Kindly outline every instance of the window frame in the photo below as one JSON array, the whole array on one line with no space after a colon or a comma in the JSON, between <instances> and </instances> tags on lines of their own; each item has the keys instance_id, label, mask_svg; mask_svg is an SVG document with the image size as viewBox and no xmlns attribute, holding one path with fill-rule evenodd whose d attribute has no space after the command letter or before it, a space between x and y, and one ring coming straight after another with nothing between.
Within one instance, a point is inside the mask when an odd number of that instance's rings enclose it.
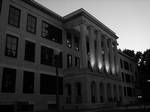
<instances>
[{"instance_id":1,"label":"window frame","mask_svg":"<svg viewBox=\"0 0 150 112\"><path fill-rule=\"evenodd\" d=\"M37 17L34 16L30 14L27 14L27 19L26 28L27 32L29 32L35 34L36 34L36 30L37 22ZM30 24L28 23L32 23L32 25ZM29 20L30 20L30 21L29 22ZM34 24L34 25L33 26L33 24Z\"/></svg>"},{"instance_id":2,"label":"window frame","mask_svg":"<svg viewBox=\"0 0 150 112\"><path fill-rule=\"evenodd\" d=\"M22 20L20 19L21 18L21 10L19 8L17 8L11 5L9 6L8 23L9 25L15 26L15 27L19 28L20 27L20 20ZM15 15L13 14L13 17L11 17L12 16L11 13L14 13L15 12ZM16 16L16 11L18 11L18 15ZM14 11L14 12L11 12ZM11 9L11 8L13 8ZM18 19L16 20L16 19ZM13 10L12 9L13 9ZM13 21L13 22L12 22ZM16 22L17 21L17 22Z\"/></svg>"},{"instance_id":3,"label":"window frame","mask_svg":"<svg viewBox=\"0 0 150 112\"><path fill-rule=\"evenodd\" d=\"M27 40L25 40L25 49L24 60L32 62L36 61L35 60L35 50L36 46L35 43ZM27 46L27 42L28 44L29 46ZM31 44L32 44L33 45L31 45ZM30 49L30 47L31 47L31 48ZM29 54L30 54L30 55L29 56ZM30 45L29 45L29 44L30 44Z\"/></svg>"},{"instance_id":4,"label":"window frame","mask_svg":"<svg viewBox=\"0 0 150 112\"><path fill-rule=\"evenodd\" d=\"M5 56L8 56L9 57L17 58L17 54L18 54L18 37L11 35L11 34L6 34L6 44L5 44ZM16 39L16 42L15 43L17 43L15 44L13 43L12 39ZM13 47L11 47L15 45L15 49L13 49ZM12 53L15 52L15 55ZM8 48L8 46L11 48ZM11 38L11 39L10 38ZM10 40L9 39L10 39Z\"/></svg>"}]
</instances>

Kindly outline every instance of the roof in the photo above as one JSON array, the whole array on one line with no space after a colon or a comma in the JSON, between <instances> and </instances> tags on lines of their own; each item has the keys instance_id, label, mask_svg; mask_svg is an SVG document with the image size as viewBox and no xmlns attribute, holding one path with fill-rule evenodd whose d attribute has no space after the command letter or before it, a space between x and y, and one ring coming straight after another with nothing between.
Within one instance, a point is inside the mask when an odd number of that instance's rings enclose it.
<instances>
[{"instance_id":1,"label":"roof","mask_svg":"<svg viewBox=\"0 0 150 112\"><path fill-rule=\"evenodd\" d=\"M74 17L83 15L83 16L87 18L94 23L104 30L106 32L112 36L116 39L119 37L117 36L116 36L115 32L114 32L101 22L85 10L82 8L79 9L63 17L52 11L42 5L37 2L33 0L21 0L28 4L32 6L33 7L34 7L39 10L49 15L54 17L54 18L63 22L67 21L74 18Z\"/></svg>"},{"instance_id":2,"label":"roof","mask_svg":"<svg viewBox=\"0 0 150 112\"><path fill-rule=\"evenodd\" d=\"M75 17L83 15L83 16L87 18L91 21L97 25L112 36L116 38L114 39L118 39L118 36L114 33L116 32L114 32L109 28L105 25L92 15L82 8L79 9L63 17L64 22L65 21L69 21L71 19L75 18Z\"/></svg>"},{"instance_id":3,"label":"roof","mask_svg":"<svg viewBox=\"0 0 150 112\"><path fill-rule=\"evenodd\" d=\"M33 7L34 7L39 10L49 15L54 17L55 19L62 20L63 18L59 15L45 7L37 2L33 0L21 0L28 4L32 6Z\"/></svg>"}]
</instances>

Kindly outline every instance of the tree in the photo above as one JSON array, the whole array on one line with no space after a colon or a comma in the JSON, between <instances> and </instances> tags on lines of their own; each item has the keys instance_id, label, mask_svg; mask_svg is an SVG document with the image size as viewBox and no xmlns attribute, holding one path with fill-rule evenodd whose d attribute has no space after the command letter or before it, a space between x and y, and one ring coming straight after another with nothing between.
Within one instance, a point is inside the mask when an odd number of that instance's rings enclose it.
<instances>
[{"instance_id":1,"label":"tree","mask_svg":"<svg viewBox=\"0 0 150 112\"><path fill-rule=\"evenodd\" d=\"M131 57L135 57L135 55L134 50L125 49L124 48L123 53Z\"/></svg>"}]
</instances>

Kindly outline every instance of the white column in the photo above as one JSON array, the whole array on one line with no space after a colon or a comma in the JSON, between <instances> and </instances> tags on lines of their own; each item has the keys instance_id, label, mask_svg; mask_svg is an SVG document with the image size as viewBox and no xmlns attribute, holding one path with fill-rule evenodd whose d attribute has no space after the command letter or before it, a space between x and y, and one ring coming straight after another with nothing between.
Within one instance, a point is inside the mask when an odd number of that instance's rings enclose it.
<instances>
[{"instance_id":1,"label":"white column","mask_svg":"<svg viewBox=\"0 0 150 112\"><path fill-rule=\"evenodd\" d=\"M99 31L97 31L97 36L96 34L97 37L96 38L97 42L96 40L97 44L97 53L96 51L97 55L96 54L97 57L97 65L99 70L102 71L103 64L102 55L101 41L102 35L100 34L103 34Z\"/></svg>"},{"instance_id":2,"label":"white column","mask_svg":"<svg viewBox=\"0 0 150 112\"><path fill-rule=\"evenodd\" d=\"M107 44L107 40L105 36L104 41L104 53L105 61L104 59L105 63L105 69L108 74L110 70L109 62L108 51Z\"/></svg>"},{"instance_id":3,"label":"white column","mask_svg":"<svg viewBox=\"0 0 150 112\"><path fill-rule=\"evenodd\" d=\"M81 56L80 54L81 57L81 61L80 62L81 68L87 68L87 60L88 60L87 56L87 52L86 39L86 29L87 29L85 24L81 24L80 27L80 52Z\"/></svg>"},{"instance_id":4,"label":"white column","mask_svg":"<svg viewBox=\"0 0 150 112\"><path fill-rule=\"evenodd\" d=\"M117 43L114 45L115 49L115 59L116 57L115 62L116 60L115 64L116 62L115 67L116 71L115 69L117 75L118 73L119 75L119 68L120 70L119 65L119 60L117 48Z\"/></svg>"},{"instance_id":5,"label":"white column","mask_svg":"<svg viewBox=\"0 0 150 112\"><path fill-rule=\"evenodd\" d=\"M94 40L94 30L92 26L90 26L88 27L89 35L89 39L90 53L90 59L91 67L94 68L95 66L95 61L96 63L95 58L95 53Z\"/></svg>"},{"instance_id":6,"label":"white column","mask_svg":"<svg viewBox=\"0 0 150 112\"><path fill-rule=\"evenodd\" d=\"M115 72L114 61L114 54L112 45L112 41L111 38L109 42L109 46L110 52L109 50L110 54L110 69L112 74L116 73Z\"/></svg>"}]
</instances>

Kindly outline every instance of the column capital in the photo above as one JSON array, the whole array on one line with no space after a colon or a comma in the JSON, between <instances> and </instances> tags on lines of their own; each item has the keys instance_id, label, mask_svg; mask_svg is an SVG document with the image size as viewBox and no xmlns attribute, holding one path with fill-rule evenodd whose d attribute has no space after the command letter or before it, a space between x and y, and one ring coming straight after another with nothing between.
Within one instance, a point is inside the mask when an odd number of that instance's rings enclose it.
<instances>
[{"instance_id":1,"label":"column capital","mask_svg":"<svg viewBox=\"0 0 150 112\"><path fill-rule=\"evenodd\" d=\"M102 35L102 31L97 29L95 30L96 34L101 33Z\"/></svg>"},{"instance_id":2,"label":"column capital","mask_svg":"<svg viewBox=\"0 0 150 112\"><path fill-rule=\"evenodd\" d=\"M94 29L94 26L90 25L88 26L87 27L88 30Z\"/></svg>"}]
</instances>

